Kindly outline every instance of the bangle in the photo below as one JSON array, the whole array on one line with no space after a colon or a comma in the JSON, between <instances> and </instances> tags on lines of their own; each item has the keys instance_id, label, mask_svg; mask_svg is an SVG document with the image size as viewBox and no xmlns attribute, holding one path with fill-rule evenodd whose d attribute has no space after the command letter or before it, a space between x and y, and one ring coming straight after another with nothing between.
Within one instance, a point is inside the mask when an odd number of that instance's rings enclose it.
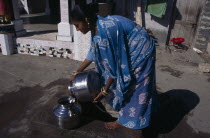
<instances>
[{"instance_id":1,"label":"bangle","mask_svg":"<svg viewBox=\"0 0 210 138\"><path fill-rule=\"evenodd\" d=\"M72 75L74 75L74 76L78 74L78 72L77 71L73 71Z\"/></svg>"},{"instance_id":2,"label":"bangle","mask_svg":"<svg viewBox=\"0 0 210 138\"><path fill-rule=\"evenodd\" d=\"M105 96L109 95L108 94L104 87L102 87L101 90L101 94Z\"/></svg>"}]
</instances>

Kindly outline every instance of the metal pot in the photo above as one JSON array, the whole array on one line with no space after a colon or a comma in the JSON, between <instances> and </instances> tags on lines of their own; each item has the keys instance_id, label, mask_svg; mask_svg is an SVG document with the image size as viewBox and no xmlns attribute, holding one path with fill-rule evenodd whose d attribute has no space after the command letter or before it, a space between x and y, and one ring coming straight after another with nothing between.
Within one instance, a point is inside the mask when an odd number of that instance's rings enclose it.
<instances>
[{"instance_id":1,"label":"metal pot","mask_svg":"<svg viewBox=\"0 0 210 138\"><path fill-rule=\"evenodd\" d=\"M94 71L91 70L91 71L82 72L77 74L74 79L74 81L69 83L69 87L68 88L71 96L75 97L77 98L79 102L88 102L93 101L94 97L96 97L100 91L101 87L100 78L98 73Z\"/></svg>"},{"instance_id":2,"label":"metal pot","mask_svg":"<svg viewBox=\"0 0 210 138\"><path fill-rule=\"evenodd\" d=\"M58 100L58 105L54 108L53 112L57 119L57 123L59 128L66 129L71 129L79 126L80 122L81 108L80 104L76 102L75 98L71 97L64 97Z\"/></svg>"}]
</instances>

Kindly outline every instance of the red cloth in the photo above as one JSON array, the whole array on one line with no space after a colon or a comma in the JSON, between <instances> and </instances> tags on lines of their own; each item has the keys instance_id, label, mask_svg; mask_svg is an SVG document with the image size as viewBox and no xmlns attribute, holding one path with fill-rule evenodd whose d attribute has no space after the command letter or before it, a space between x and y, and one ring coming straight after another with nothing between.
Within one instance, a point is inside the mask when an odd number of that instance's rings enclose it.
<instances>
[{"instance_id":1,"label":"red cloth","mask_svg":"<svg viewBox=\"0 0 210 138\"><path fill-rule=\"evenodd\" d=\"M0 0L0 15L9 16L10 14L10 9L8 0Z\"/></svg>"}]
</instances>

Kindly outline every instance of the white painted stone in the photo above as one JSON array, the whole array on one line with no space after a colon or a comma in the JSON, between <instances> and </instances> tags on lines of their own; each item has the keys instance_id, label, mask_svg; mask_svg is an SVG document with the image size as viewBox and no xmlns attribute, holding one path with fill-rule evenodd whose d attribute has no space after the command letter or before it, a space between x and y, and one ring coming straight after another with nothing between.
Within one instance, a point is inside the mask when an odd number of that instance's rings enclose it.
<instances>
[{"instance_id":1,"label":"white painted stone","mask_svg":"<svg viewBox=\"0 0 210 138\"><path fill-rule=\"evenodd\" d=\"M57 40L64 41L68 41L72 42L72 37L71 36L67 36L57 35Z\"/></svg>"},{"instance_id":2,"label":"white painted stone","mask_svg":"<svg viewBox=\"0 0 210 138\"><path fill-rule=\"evenodd\" d=\"M41 46L42 45L41 40L38 40L34 41L34 46Z\"/></svg>"},{"instance_id":3,"label":"white painted stone","mask_svg":"<svg viewBox=\"0 0 210 138\"><path fill-rule=\"evenodd\" d=\"M16 42L20 44L21 45L25 45L30 44L30 45L38 47L38 46L45 47L49 47L62 48L66 49L66 48L70 49L74 49L74 44L76 44L68 41L57 41L41 40L33 39L29 39L22 37L20 37L16 39Z\"/></svg>"},{"instance_id":4,"label":"white painted stone","mask_svg":"<svg viewBox=\"0 0 210 138\"><path fill-rule=\"evenodd\" d=\"M77 32L75 27L73 28L74 30L74 48L73 52L74 56L73 59L77 60L82 61L85 59L90 47L91 41L91 32L89 32L86 34L85 35L78 31Z\"/></svg>"},{"instance_id":5,"label":"white painted stone","mask_svg":"<svg viewBox=\"0 0 210 138\"><path fill-rule=\"evenodd\" d=\"M39 46L44 46L55 47L52 45L55 45L55 41L45 41L46 43L42 45Z\"/></svg>"},{"instance_id":6,"label":"white painted stone","mask_svg":"<svg viewBox=\"0 0 210 138\"><path fill-rule=\"evenodd\" d=\"M66 41L72 41L73 39L72 40L73 36L73 31L71 30L72 28L69 22L69 9L70 9L69 5L69 1L67 0L60 0L61 21L58 25L58 31L57 40Z\"/></svg>"},{"instance_id":7,"label":"white painted stone","mask_svg":"<svg viewBox=\"0 0 210 138\"><path fill-rule=\"evenodd\" d=\"M70 36L71 35L70 32L70 24L69 23L65 23L63 22L62 24L62 22L58 24L58 34L64 36Z\"/></svg>"},{"instance_id":8,"label":"white painted stone","mask_svg":"<svg viewBox=\"0 0 210 138\"><path fill-rule=\"evenodd\" d=\"M6 34L0 34L0 43L2 51L2 54L5 55L9 55L13 54L13 50L14 52L13 47L14 49L13 44L13 38L12 40L13 34L8 34L10 33Z\"/></svg>"}]
</instances>

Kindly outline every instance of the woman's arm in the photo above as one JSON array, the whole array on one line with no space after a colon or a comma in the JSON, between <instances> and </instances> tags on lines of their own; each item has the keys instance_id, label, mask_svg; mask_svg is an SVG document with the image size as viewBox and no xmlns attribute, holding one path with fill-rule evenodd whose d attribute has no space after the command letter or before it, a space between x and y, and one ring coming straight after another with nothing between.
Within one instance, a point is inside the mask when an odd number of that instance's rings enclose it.
<instances>
[{"instance_id":1,"label":"woman's arm","mask_svg":"<svg viewBox=\"0 0 210 138\"><path fill-rule=\"evenodd\" d=\"M107 82L104 88L107 93L109 89L109 88L114 81L114 79L110 77L109 77Z\"/></svg>"},{"instance_id":2,"label":"woman's arm","mask_svg":"<svg viewBox=\"0 0 210 138\"><path fill-rule=\"evenodd\" d=\"M81 72L86 68L92 63L92 61L85 59L78 69L77 68L76 73ZM70 81L73 81L76 74L74 74L70 77Z\"/></svg>"},{"instance_id":3,"label":"woman's arm","mask_svg":"<svg viewBox=\"0 0 210 138\"><path fill-rule=\"evenodd\" d=\"M85 59L78 69L77 68L76 72L81 72L86 68L92 63L92 61Z\"/></svg>"},{"instance_id":4,"label":"woman's arm","mask_svg":"<svg viewBox=\"0 0 210 138\"><path fill-rule=\"evenodd\" d=\"M106 84L104 88L106 94L107 93L108 95L108 92L109 88L114 81L114 79L110 77L109 77ZM93 102L97 102L104 98L105 96L103 92L101 92L95 97L97 98L94 98Z\"/></svg>"}]
</instances>

